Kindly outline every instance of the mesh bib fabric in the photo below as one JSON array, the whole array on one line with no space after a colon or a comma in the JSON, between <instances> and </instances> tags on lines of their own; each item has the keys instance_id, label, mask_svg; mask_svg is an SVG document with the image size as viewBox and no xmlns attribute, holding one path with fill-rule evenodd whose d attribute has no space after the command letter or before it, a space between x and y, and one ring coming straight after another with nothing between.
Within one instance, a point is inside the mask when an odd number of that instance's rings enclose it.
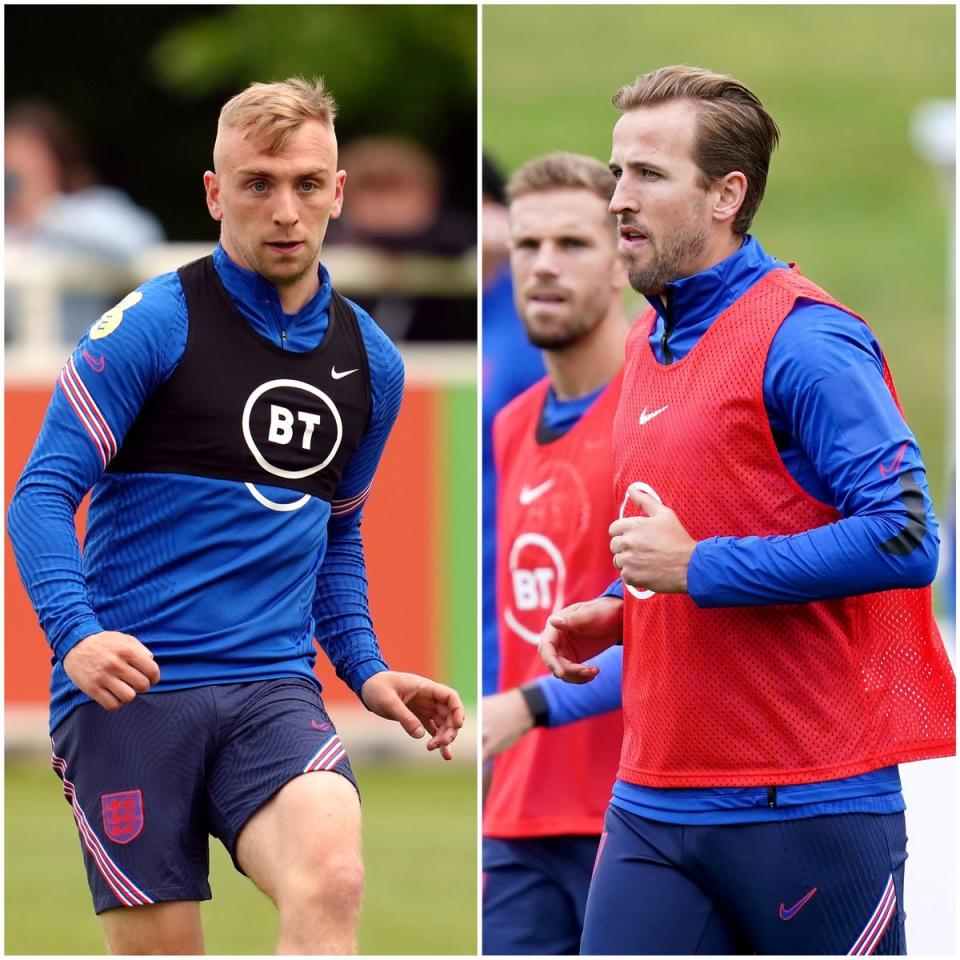
<instances>
[{"instance_id":1,"label":"mesh bib fabric","mask_svg":"<svg viewBox=\"0 0 960 960\"><path fill-rule=\"evenodd\" d=\"M930 589L892 591L807 604L699 609L687 595L655 595L640 600L626 590L624 614L624 740L619 776L629 782L660 787L773 785L821 781L855 775L893 763L953 754L955 739L955 680L932 614ZM614 426L615 494L620 505L631 482L641 481L651 486L694 538L792 535L839 520L837 510L808 496L783 466L770 429L762 392L764 366L772 338L798 298L845 308L794 270L773 270L725 311L684 359L667 367L657 362L647 342L655 316L652 309L637 322L628 341L624 386ZM884 378L895 400L895 388L885 365ZM623 515L637 515L630 502Z\"/></svg>"},{"instance_id":2,"label":"mesh bib fabric","mask_svg":"<svg viewBox=\"0 0 960 960\"><path fill-rule=\"evenodd\" d=\"M607 530L614 514L610 483L612 468L611 428L620 388L619 375L566 434L548 443L539 443L535 434L549 384L546 379L523 393L498 415L493 429L498 473L498 574L497 591L500 645L500 690L511 689L546 674L537 646L548 616L573 602L590 599L602 592L613 578ZM484 809L484 835L506 838L600 833L620 754L622 720L619 711L555 729L535 728L495 759L491 788Z\"/></svg>"}]
</instances>

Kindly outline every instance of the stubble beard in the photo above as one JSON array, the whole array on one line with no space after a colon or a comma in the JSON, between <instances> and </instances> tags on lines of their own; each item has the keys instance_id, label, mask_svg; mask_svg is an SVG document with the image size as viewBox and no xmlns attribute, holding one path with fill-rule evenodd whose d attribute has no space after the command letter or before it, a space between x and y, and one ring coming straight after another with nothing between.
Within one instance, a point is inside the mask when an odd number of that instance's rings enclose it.
<instances>
[{"instance_id":1,"label":"stubble beard","mask_svg":"<svg viewBox=\"0 0 960 960\"><path fill-rule=\"evenodd\" d=\"M312 274L318 270L319 262L319 243L311 251L303 253L303 261L272 261L270 252L266 252L257 266L258 273L279 288L296 286L304 277Z\"/></svg>"},{"instance_id":2,"label":"stubble beard","mask_svg":"<svg viewBox=\"0 0 960 960\"><path fill-rule=\"evenodd\" d=\"M702 222L704 207L702 203L692 214L691 218L670 236L665 238L662 245L652 237L649 238L653 258L644 265L637 264L628 257L624 258L630 285L636 291L644 295L661 293L667 283L697 273L699 268L693 266L699 261L707 247L707 234Z\"/></svg>"},{"instance_id":3,"label":"stubble beard","mask_svg":"<svg viewBox=\"0 0 960 960\"><path fill-rule=\"evenodd\" d=\"M531 344L539 349L553 351L562 351L577 344L595 330L605 315L606 309L602 312L595 310L581 310L558 329L538 330L525 316L523 319L528 339Z\"/></svg>"},{"instance_id":4,"label":"stubble beard","mask_svg":"<svg viewBox=\"0 0 960 960\"><path fill-rule=\"evenodd\" d=\"M316 242L310 251L302 254L303 259L289 260L277 259L268 248L260 245L259 241L249 240L246 236L221 232L221 243L225 240L229 243L229 249L233 249L240 260L240 265L255 272L278 288L290 287L295 285L319 267L319 253L322 241Z\"/></svg>"}]
</instances>

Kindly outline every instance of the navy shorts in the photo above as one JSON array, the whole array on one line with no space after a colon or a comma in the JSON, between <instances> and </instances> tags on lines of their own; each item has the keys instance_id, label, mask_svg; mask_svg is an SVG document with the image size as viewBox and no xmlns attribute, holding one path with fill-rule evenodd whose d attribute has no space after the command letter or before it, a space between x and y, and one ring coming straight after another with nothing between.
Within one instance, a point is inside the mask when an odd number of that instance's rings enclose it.
<instances>
[{"instance_id":1,"label":"navy shorts","mask_svg":"<svg viewBox=\"0 0 960 960\"><path fill-rule=\"evenodd\" d=\"M596 870L589 894L581 948L583 954L701 955L706 954L857 955L905 953L903 890L906 837L903 814L840 814L754 824L683 826L653 821L610 806L607 813Z\"/></svg>"},{"instance_id":2,"label":"navy shorts","mask_svg":"<svg viewBox=\"0 0 960 960\"><path fill-rule=\"evenodd\" d=\"M208 835L219 837L235 861L235 842L246 821L290 780L306 772L333 770L357 785L343 746L323 706L317 686L305 678L286 678L239 684L216 685L140 695L117 711L107 711L91 701L73 710L52 733L53 763L77 822L95 911L164 901L210 899Z\"/></svg>"},{"instance_id":3,"label":"navy shorts","mask_svg":"<svg viewBox=\"0 0 960 960\"><path fill-rule=\"evenodd\" d=\"M573 955L578 953L588 889L599 837L595 835L513 839L483 838L482 949L486 955Z\"/></svg>"}]
</instances>

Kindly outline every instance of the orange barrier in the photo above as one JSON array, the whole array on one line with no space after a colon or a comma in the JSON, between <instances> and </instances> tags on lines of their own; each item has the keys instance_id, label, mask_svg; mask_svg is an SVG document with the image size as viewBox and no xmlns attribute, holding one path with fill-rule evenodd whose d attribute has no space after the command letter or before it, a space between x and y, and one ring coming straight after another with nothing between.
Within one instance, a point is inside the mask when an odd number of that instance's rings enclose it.
<instances>
[{"instance_id":1,"label":"orange barrier","mask_svg":"<svg viewBox=\"0 0 960 960\"><path fill-rule=\"evenodd\" d=\"M408 385L397 422L376 475L363 520L371 609L377 633L388 664L397 669L437 676L441 658L440 592L445 581L438 554L442 472L440 461L442 388ZM5 538L5 704L31 707L47 703L51 653L18 576L9 538ZM5 396L5 496L7 505L39 431L50 394L50 385L39 387L8 387ZM353 694L337 678L321 653L316 667L328 700L353 700ZM78 514L78 529L82 531L86 500Z\"/></svg>"}]
</instances>

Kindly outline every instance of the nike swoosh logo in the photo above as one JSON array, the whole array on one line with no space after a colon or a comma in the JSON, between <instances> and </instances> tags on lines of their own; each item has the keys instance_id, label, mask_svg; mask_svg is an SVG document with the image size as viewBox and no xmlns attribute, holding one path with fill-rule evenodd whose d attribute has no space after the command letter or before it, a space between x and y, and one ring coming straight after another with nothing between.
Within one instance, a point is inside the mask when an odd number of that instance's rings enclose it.
<instances>
[{"instance_id":1,"label":"nike swoosh logo","mask_svg":"<svg viewBox=\"0 0 960 960\"><path fill-rule=\"evenodd\" d=\"M779 908L779 915L782 920L787 921L793 918L810 900L816 893L818 888L814 887L803 897L788 909L781 901Z\"/></svg>"},{"instance_id":2,"label":"nike swoosh logo","mask_svg":"<svg viewBox=\"0 0 960 960\"><path fill-rule=\"evenodd\" d=\"M338 380L350 375L358 371L358 367L353 369L341 372L336 371L335 367L332 367L331 371L331 375L333 379Z\"/></svg>"},{"instance_id":3,"label":"nike swoosh logo","mask_svg":"<svg viewBox=\"0 0 960 960\"><path fill-rule=\"evenodd\" d=\"M315 720L311 720L311 724L313 728L318 730L327 731L331 729L331 723L319 723Z\"/></svg>"},{"instance_id":4,"label":"nike swoosh logo","mask_svg":"<svg viewBox=\"0 0 960 960\"><path fill-rule=\"evenodd\" d=\"M102 373L105 368L105 356L101 355L99 359L95 359L88 351L84 350L82 355L92 369L97 373Z\"/></svg>"},{"instance_id":5,"label":"nike swoosh logo","mask_svg":"<svg viewBox=\"0 0 960 960\"><path fill-rule=\"evenodd\" d=\"M659 409L648 414L645 407L641 413L639 419L640 425L644 425L651 420L667 409L669 405L665 405Z\"/></svg>"},{"instance_id":6,"label":"nike swoosh logo","mask_svg":"<svg viewBox=\"0 0 960 960\"><path fill-rule=\"evenodd\" d=\"M885 477L889 474L894 472L900 465L907 449L909 443L904 443L900 450L889 467L885 467L882 463L880 466L881 477Z\"/></svg>"},{"instance_id":7,"label":"nike swoosh logo","mask_svg":"<svg viewBox=\"0 0 960 960\"><path fill-rule=\"evenodd\" d=\"M554 485L554 479L550 479L534 488L529 488L525 486L521 489L519 496L520 504L526 506L533 502Z\"/></svg>"}]
</instances>

